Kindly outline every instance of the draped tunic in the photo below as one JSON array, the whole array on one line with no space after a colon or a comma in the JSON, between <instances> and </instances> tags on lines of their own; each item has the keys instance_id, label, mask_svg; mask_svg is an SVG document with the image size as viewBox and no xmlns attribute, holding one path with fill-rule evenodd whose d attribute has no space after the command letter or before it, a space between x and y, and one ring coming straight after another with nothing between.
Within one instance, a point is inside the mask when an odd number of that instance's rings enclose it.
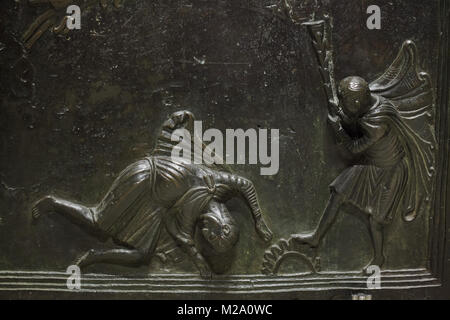
<instances>
[{"instance_id":1,"label":"draped tunic","mask_svg":"<svg viewBox=\"0 0 450 320\"><path fill-rule=\"evenodd\" d=\"M409 165L403 137L399 128L393 118L398 118L395 107L387 100L379 98L377 103L363 116L356 121L356 129L361 133L361 137L357 138L351 137L342 126L335 128L338 143L343 146L354 155L361 155L361 161L345 170L330 184L331 191L343 196L347 202L364 212L380 223L389 223L399 209L408 183L409 175Z\"/></svg>"},{"instance_id":2,"label":"draped tunic","mask_svg":"<svg viewBox=\"0 0 450 320\"><path fill-rule=\"evenodd\" d=\"M217 171L201 165L194 165L182 158L173 158L165 156L150 156L131 164L121 172L105 196L99 204L90 209L98 227L113 238L148 255L167 245L164 241L169 241L173 244L194 245L193 237L199 215L203 213L211 200L224 202L238 193L243 196L255 217L261 214L254 186L249 180L226 172ZM160 242L162 236L166 238ZM222 212L223 216L228 213Z\"/></svg>"}]
</instances>

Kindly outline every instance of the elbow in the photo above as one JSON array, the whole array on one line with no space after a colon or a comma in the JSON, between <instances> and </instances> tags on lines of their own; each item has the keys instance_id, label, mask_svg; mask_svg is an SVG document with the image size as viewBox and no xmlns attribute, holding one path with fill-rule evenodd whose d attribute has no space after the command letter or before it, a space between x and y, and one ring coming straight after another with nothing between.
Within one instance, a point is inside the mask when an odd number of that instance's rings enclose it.
<instances>
[{"instance_id":1,"label":"elbow","mask_svg":"<svg viewBox=\"0 0 450 320\"><path fill-rule=\"evenodd\" d=\"M245 178L240 178L239 184L242 189L246 190L253 189L254 187L253 183L249 180Z\"/></svg>"}]
</instances>

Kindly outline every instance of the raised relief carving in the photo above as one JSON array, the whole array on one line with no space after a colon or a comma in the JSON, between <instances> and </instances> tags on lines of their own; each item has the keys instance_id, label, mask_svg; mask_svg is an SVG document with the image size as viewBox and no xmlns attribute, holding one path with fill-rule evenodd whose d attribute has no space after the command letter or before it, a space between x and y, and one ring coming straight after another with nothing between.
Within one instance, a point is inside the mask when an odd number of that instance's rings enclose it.
<instances>
[{"instance_id":1,"label":"raised relief carving","mask_svg":"<svg viewBox=\"0 0 450 320\"><path fill-rule=\"evenodd\" d=\"M4 190L21 189L21 195L4 200L8 207L0 222L9 240L16 233L28 241L17 241L2 256L4 270L0 270L0 290L15 291L69 292L64 271L68 264L76 264L83 270L81 293L142 295L158 299L162 297L271 297L305 298L313 291L314 297L336 297L332 290L363 292L371 289L368 276L374 264L384 292L399 291L402 297L423 294L412 288L442 287L445 256L445 201L447 193L447 82L445 42L449 32L439 35L438 21L433 17L439 6L432 4L429 17L410 13L417 9L401 13L410 4L386 5L386 25L400 25L397 35L385 30L368 33L365 24L366 2L341 3L317 0L276 0L277 4L251 2L239 5L231 3L153 3L142 1L129 9L130 19L90 19L84 23L111 31L113 24L125 32L111 41L101 42L106 54L96 55L96 46L91 46L84 27L75 41L88 60L82 62L70 47L61 47L48 76L42 73L55 48L38 45L47 36L65 39L68 5L79 5L87 18L101 7L121 7L123 0L28 0L15 6L35 6L19 12L30 25L8 22L8 29L25 31L20 39L0 34L0 55L6 76L1 90L21 98L10 106L30 106L42 113L42 124L22 134L13 117L6 117L5 150L18 150L5 157L3 175L16 187ZM177 111L163 123L153 151L116 174L109 189L102 187L112 171L94 173L99 161L108 167L124 145L160 125L158 109L177 110L183 105L196 105L195 111L210 115L212 123L221 129L239 125L246 128L280 127L280 173L273 176L247 179L234 173L228 165L200 164L171 154L183 141L172 141L176 129L186 129L198 147L192 112ZM389 66L374 82L355 75L336 81L333 49L339 48L348 70L356 65L368 65L366 76ZM402 42L413 34L431 77L420 69L416 43L407 40L391 65L379 51L396 42L394 55ZM252 216L238 217L228 199L242 197ZM443 100L439 110L439 154L435 136L435 90ZM91 202L77 198L81 187L83 192L105 192ZM325 129L330 129L343 157L326 147L330 145ZM69 221L96 239L79 237L80 229L63 228L60 219ZM357 58L370 46L379 50L360 63ZM423 27L423 32L404 26L410 18ZM151 149L144 143L128 150L134 154ZM77 66L77 73L70 76L64 66ZM70 147L58 150L57 145L70 140ZM63 102L65 114L54 119ZM17 47L19 54L11 58L9 49ZM52 144L48 154L35 152ZM96 174L96 179L82 179L85 174ZM56 225L50 224L46 216L55 216ZM255 187L267 215L262 213ZM364 218L366 227L352 215ZM272 229L278 237L272 246ZM50 237L42 235L56 226ZM192 160L200 152L194 146ZM71 186L67 197L61 192ZM11 165L16 158L26 161ZM29 221L40 225L29 228ZM245 164L242 170L254 171ZM127 270L114 265L136 268Z\"/></svg>"},{"instance_id":2,"label":"raised relief carving","mask_svg":"<svg viewBox=\"0 0 450 320\"><path fill-rule=\"evenodd\" d=\"M312 272L318 272L313 262L318 258L317 251L322 239L333 224L340 211L353 212L366 216L374 252L373 259L368 264L366 268L371 265L383 266L385 259L383 248L385 226L390 224L396 215L400 214L405 222L410 222L430 209L435 168L435 154L437 146L435 137L434 120L435 107L433 93L429 75L419 70L416 46L413 41L406 41L395 60L382 76L370 83L358 76L347 77L340 82L338 88L334 87L332 51L331 43L327 38L330 28L329 19L320 21L307 23L317 55L326 94L329 100L328 107L328 121L334 132L338 145L352 156L353 164L338 176L330 185L331 196L317 227L313 232L305 234L296 234L274 246L266 252L263 264L263 272L268 274L277 273L284 260L289 256L297 255L307 262Z\"/></svg>"},{"instance_id":3,"label":"raised relief carving","mask_svg":"<svg viewBox=\"0 0 450 320\"><path fill-rule=\"evenodd\" d=\"M8 86L5 88L0 88L0 91L10 91L16 98L27 98L32 96L34 91L34 70L33 66L29 60L23 47L19 41L12 35L3 30L0 34L0 59L1 63L0 68L3 77L8 80Z\"/></svg>"},{"instance_id":4,"label":"raised relief carving","mask_svg":"<svg viewBox=\"0 0 450 320\"><path fill-rule=\"evenodd\" d=\"M76 264L82 268L98 263L105 263L132 266L146 264L157 255L164 260L172 255L175 248L181 248L191 258L203 277L210 277L213 272L200 251L194 236L197 226L201 231L202 237L216 253L226 253L235 245L239 237L239 228L226 206L225 202L234 196L241 196L246 202L252 214L257 232L264 241L269 242L272 237L272 233L264 221L255 189L251 181L235 174L225 167L216 165L209 166L193 164L189 159L171 156L172 149L175 145L171 138L173 131L183 128L192 132L192 139L196 139L193 133L194 116L188 110L175 113L164 123L155 148L150 156L133 163L121 172L105 196L97 205L88 206L50 195L43 198L34 205L32 212L34 220L39 219L42 215L53 212L64 216L88 230L94 230L98 235L112 238L121 248L105 251L92 249L77 260Z\"/></svg>"}]
</instances>

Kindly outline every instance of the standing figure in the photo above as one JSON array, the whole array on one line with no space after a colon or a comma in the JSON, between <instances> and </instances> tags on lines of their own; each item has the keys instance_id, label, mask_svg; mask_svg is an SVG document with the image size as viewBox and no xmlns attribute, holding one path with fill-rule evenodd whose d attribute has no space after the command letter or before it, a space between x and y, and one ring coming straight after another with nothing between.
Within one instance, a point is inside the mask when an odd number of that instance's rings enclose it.
<instances>
[{"instance_id":1,"label":"standing figure","mask_svg":"<svg viewBox=\"0 0 450 320\"><path fill-rule=\"evenodd\" d=\"M169 239L190 256L203 277L211 277L210 267L198 249L194 238L197 225L205 239L216 252L224 253L233 248L239 238L239 229L224 203L232 197L240 196L245 200L252 214L257 232L264 241L269 242L273 236L263 218L254 186L249 180L233 174L217 165L197 165L184 158L171 156L173 144L171 137L174 131L181 128L192 130L194 118L190 112L182 111L173 114L164 124L153 153L149 156L132 164L121 172L103 199L96 206L88 206L49 195L38 201L32 209L33 218L37 219L46 213L53 212L63 215L83 227L94 230L113 239L121 248L110 250L90 250L76 262L82 268L95 263L107 263L133 266L148 263L153 256L167 254L174 250L162 235L163 231L170 235Z\"/></svg>"},{"instance_id":2,"label":"standing figure","mask_svg":"<svg viewBox=\"0 0 450 320\"><path fill-rule=\"evenodd\" d=\"M331 197L317 227L312 233L292 235L291 239L295 243L317 247L344 205L368 215L371 236L374 252L373 260L368 264L382 266L385 259L383 252L384 226L390 224L397 214L401 214L405 221L412 221L421 213L429 208L431 199L435 157L434 116L434 102L429 76L425 73L418 73L416 47L412 41L406 41L395 61L381 77L370 84L363 79L355 76L345 78L339 84L338 89L339 105L330 102L331 106L328 121L333 129L338 144L353 156L354 164L339 175L330 185Z\"/></svg>"}]
</instances>

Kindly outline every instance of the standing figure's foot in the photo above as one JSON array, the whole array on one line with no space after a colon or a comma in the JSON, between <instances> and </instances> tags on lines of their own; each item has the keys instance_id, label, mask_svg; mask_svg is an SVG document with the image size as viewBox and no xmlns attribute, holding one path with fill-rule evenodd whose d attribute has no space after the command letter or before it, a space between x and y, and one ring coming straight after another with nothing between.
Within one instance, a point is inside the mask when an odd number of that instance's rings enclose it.
<instances>
[{"instance_id":1,"label":"standing figure's foot","mask_svg":"<svg viewBox=\"0 0 450 320\"><path fill-rule=\"evenodd\" d=\"M46 196L35 203L32 209L32 217L35 221L43 215L53 210L54 200L55 199L51 196Z\"/></svg>"},{"instance_id":2,"label":"standing figure's foot","mask_svg":"<svg viewBox=\"0 0 450 320\"><path fill-rule=\"evenodd\" d=\"M319 240L315 233L312 233L308 234L296 234L291 236L292 241L297 244L302 245L306 244L313 248L315 248L319 246Z\"/></svg>"},{"instance_id":3,"label":"standing figure's foot","mask_svg":"<svg viewBox=\"0 0 450 320\"><path fill-rule=\"evenodd\" d=\"M384 257L382 256L378 257L374 257L363 269L363 273L366 274L373 274L373 270L369 270L369 267L374 266L375 266L381 269L384 263Z\"/></svg>"}]
</instances>

